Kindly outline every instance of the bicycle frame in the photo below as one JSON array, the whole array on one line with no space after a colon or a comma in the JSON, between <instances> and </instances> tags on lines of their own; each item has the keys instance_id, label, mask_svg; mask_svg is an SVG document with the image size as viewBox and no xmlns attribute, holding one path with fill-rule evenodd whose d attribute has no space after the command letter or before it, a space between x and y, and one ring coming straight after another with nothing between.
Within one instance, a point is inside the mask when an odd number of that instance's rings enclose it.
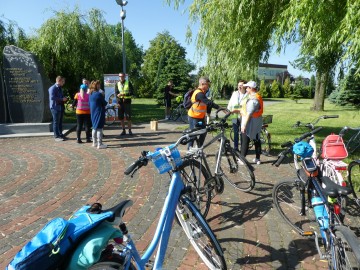
<instances>
[{"instance_id":1,"label":"bicycle frame","mask_svg":"<svg viewBox=\"0 0 360 270\"><path fill-rule=\"evenodd\" d=\"M177 171L175 171L172 176L169 189L169 193L166 197L159 221L153 238L150 244L141 257L133 241L129 235L126 246L123 252L127 258L133 258L136 264L138 269L145 270L150 258L154 252L157 246L158 247L157 254L154 263L153 269L161 269L163 264L166 252L174 218L175 216L175 212L181 193L185 187L182 181L180 173ZM124 269L129 269L131 261L132 260L128 259Z\"/></svg>"}]
</instances>

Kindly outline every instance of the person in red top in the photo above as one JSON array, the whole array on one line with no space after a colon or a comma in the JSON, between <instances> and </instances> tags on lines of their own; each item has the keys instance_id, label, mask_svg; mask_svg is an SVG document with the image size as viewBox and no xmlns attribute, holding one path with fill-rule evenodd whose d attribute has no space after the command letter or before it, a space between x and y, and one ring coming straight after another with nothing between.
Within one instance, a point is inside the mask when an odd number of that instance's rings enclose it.
<instances>
[{"instance_id":1,"label":"person in red top","mask_svg":"<svg viewBox=\"0 0 360 270\"><path fill-rule=\"evenodd\" d=\"M85 126L86 138L86 142L92 142L91 139L91 118L89 102L88 86L86 84L82 84L80 87L80 91L75 95L74 100L76 100L76 107L77 129L77 143L82 143L81 137L81 133L83 126Z\"/></svg>"}]
</instances>

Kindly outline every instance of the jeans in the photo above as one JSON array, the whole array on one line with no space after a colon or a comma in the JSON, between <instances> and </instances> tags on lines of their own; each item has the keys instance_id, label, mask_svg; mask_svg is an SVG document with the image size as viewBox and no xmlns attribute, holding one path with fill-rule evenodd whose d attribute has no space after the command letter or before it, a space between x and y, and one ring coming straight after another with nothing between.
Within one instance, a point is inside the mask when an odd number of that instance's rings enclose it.
<instances>
[{"instance_id":1,"label":"jeans","mask_svg":"<svg viewBox=\"0 0 360 270\"><path fill-rule=\"evenodd\" d=\"M246 134L247 133L241 133L242 140L241 149L241 155L245 157L247 157L246 156L248 152L250 139ZM256 139L252 140L254 141L255 151L256 158L259 159L262 151L261 149L261 145L260 134L256 134Z\"/></svg>"},{"instance_id":2,"label":"jeans","mask_svg":"<svg viewBox=\"0 0 360 270\"><path fill-rule=\"evenodd\" d=\"M90 140L91 134L91 118L90 114L76 114L77 120L77 138L80 139L81 137L81 133L83 126L85 126L86 138L88 140Z\"/></svg>"},{"instance_id":3,"label":"jeans","mask_svg":"<svg viewBox=\"0 0 360 270\"><path fill-rule=\"evenodd\" d=\"M194 130L195 126L199 127L204 128L206 127L205 118L201 119L191 118L193 117L188 117L189 123L189 128ZM206 137L206 133L200 135L198 141L198 145L196 146L200 147L202 146L204 142ZM188 144L188 149L193 146L193 141L190 141ZM198 123L202 122L201 123L201 124Z\"/></svg>"},{"instance_id":4,"label":"jeans","mask_svg":"<svg viewBox=\"0 0 360 270\"><path fill-rule=\"evenodd\" d=\"M59 111L55 109L51 109L52 116L53 120L53 128L54 136L55 138L59 138L62 137L62 127L63 115L63 111Z\"/></svg>"},{"instance_id":5,"label":"jeans","mask_svg":"<svg viewBox=\"0 0 360 270\"><path fill-rule=\"evenodd\" d=\"M239 134L240 122L238 119L236 123L233 122L232 124L234 137L234 149L239 150ZM242 142L242 137L241 140Z\"/></svg>"}]
</instances>

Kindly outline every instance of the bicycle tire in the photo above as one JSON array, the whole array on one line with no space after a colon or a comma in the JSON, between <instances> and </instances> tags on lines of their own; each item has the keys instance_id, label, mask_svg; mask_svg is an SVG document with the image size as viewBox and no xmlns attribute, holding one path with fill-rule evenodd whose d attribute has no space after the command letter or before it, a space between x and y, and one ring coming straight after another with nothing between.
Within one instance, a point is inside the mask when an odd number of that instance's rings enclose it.
<instances>
[{"instance_id":1,"label":"bicycle tire","mask_svg":"<svg viewBox=\"0 0 360 270\"><path fill-rule=\"evenodd\" d=\"M255 184L255 176L253 170L251 166L245 158L232 148L228 148L225 152L221 159L220 169L224 174L223 176L229 183L233 187L244 192L250 192L254 188ZM224 172L225 167L229 169Z\"/></svg>"},{"instance_id":2,"label":"bicycle tire","mask_svg":"<svg viewBox=\"0 0 360 270\"><path fill-rule=\"evenodd\" d=\"M177 120L180 116L178 109L178 107L174 108L172 108L170 114L169 119L174 121L178 121Z\"/></svg>"},{"instance_id":3,"label":"bicycle tire","mask_svg":"<svg viewBox=\"0 0 360 270\"><path fill-rule=\"evenodd\" d=\"M232 127L230 130L230 134L229 135L232 142L234 142L234 130Z\"/></svg>"},{"instance_id":4,"label":"bicycle tire","mask_svg":"<svg viewBox=\"0 0 360 270\"><path fill-rule=\"evenodd\" d=\"M307 205L305 208L306 212L304 216L300 215L301 205L301 194L300 189L302 188L299 179L288 179L286 180L282 180L276 183L273 188L272 196L274 205L277 210L282 218L297 232L301 234L305 231L313 231L313 227L318 227L315 217L314 213Z\"/></svg>"},{"instance_id":5,"label":"bicycle tire","mask_svg":"<svg viewBox=\"0 0 360 270\"><path fill-rule=\"evenodd\" d=\"M187 193L187 195L192 202L194 202L203 216L206 217L209 211L212 195L212 189L208 188L208 184L205 187L205 183L208 183L208 179L210 179L210 175L206 168L199 161L192 159L184 159L183 163L180 167L180 173L184 182L185 186L191 186L191 192ZM200 181L196 180L200 177ZM199 182L200 186L197 186ZM199 175L201 171L201 175Z\"/></svg>"},{"instance_id":6,"label":"bicycle tire","mask_svg":"<svg viewBox=\"0 0 360 270\"><path fill-rule=\"evenodd\" d=\"M331 243L330 251L331 257L328 261L330 269L360 269L360 243L358 239L354 233L348 228L344 226L337 226L334 233L336 240Z\"/></svg>"},{"instance_id":7,"label":"bicycle tire","mask_svg":"<svg viewBox=\"0 0 360 270\"><path fill-rule=\"evenodd\" d=\"M211 269L220 269L225 270L227 268L224 256L223 251L215 235L208 224L205 219L197 209L195 205L186 197L182 197L176 209L176 216L185 233L195 250L206 265Z\"/></svg>"},{"instance_id":8,"label":"bicycle tire","mask_svg":"<svg viewBox=\"0 0 360 270\"><path fill-rule=\"evenodd\" d=\"M108 261L100 262L95 264L89 268L87 269L90 270L119 270L124 269L124 265L114 261L110 261L110 260ZM137 268L131 263L130 262L129 270L136 270Z\"/></svg>"},{"instance_id":9,"label":"bicycle tire","mask_svg":"<svg viewBox=\"0 0 360 270\"><path fill-rule=\"evenodd\" d=\"M261 146L262 152L265 156L269 156L270 155L271 145L271 135L267 130L263 128L261 131L260 138L261 142Z\"/></svg>"},{"instance_id":10,"label":"bicycle tire","mask_svg":"<svg viewBox=\"0 0 360 270\"><path fill-rule=\"evenodd\" d=\"M348 151L351 155L353 153L358 149L360 149L360 131L351 136L351 137L347 143L346 142L346 147Z\"/></svg>"},{"instance_id":11,"label":"bicycle tire","mask_svg":"<svg viewBox=\"0 0 360 270\"><path fill-rule=\"evenodd\" d=\"M117 116L116 111L114 108L106 108L105 113L105 124L108 126L113 125L115 121Z\"/></svg>"},{"instance_id":12,"label":"bicycle tire","mask_svg":"<svg viewBox=\"0 0 360 270\"><path fill-rule=\"evenodd\" d=\"M360 206L360 160L356 160L358 161L351 161L348 167L348 177L347 179L348 183L352 190L352 194L357 204Z\"/></svg>"},{"instance_id":13,"label":"bicycle tire","mask_svg":"<svg viewBox=\"0 0 360 270\"><path fill-rule=\"evenodd\" d=\"M181 120L185 123L188 123L188 110L186 110L182 105L180 113Z\"/></svg>"}]
</instances>

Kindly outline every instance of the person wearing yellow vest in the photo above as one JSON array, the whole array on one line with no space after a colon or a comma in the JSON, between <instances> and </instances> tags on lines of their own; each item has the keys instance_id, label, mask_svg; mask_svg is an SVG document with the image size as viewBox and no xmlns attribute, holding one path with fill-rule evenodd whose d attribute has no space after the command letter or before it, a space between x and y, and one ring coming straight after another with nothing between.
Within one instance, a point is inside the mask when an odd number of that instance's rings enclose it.
<instances>
[{"instance_id":1,"label":"person wearing yellow vest","mask_svg":"<svg viewBox=\"0 0 360 270\"><path fill-rule=\"evenodd\" d=\"M216 104L211 100L206 97L206 92L209 90L211 82L208 77L199 77L199 83L198 87L194 92L191 98L192 105L188 112L189 128L194 130L195 126L205 128L206 123L205 120L206 114L210 112L212 107L213 108L217 109L221 107ZM205 142L206 133L199 136L199 143L198 147L202 147L204 140ZM192 147L193 142L188 143L188 147Z\"/></svg>"},{"instance_id":2,"label":"person wearing yellow vest","mask_svg":"<svg viewBox=\"0 0 360 270\"><path fill-rule=\"evenodd\" d=\"M85 83L80 86L80 90L79 92L75 94L74 100L76 100L76 109L77 127L76 131L77 135L77 143L82 143L81 137L81 133L83 126L85 126L86 140L88 143L92 142L91 139L91 118L90 111L89 98L88 87Z\"/></svg>"},{"instance_id":3,"label":"person wearing yellow vest","mask_svg":"<svg viewBox=\"0 0 360 270\"><path fill-rule=\"evenodd\" d=\"M239 134L241 119L240 109L240 105L243 100L247 98L247 92L244 86L245 82L244 80L240 80L237 85L237 89L233 92L228 104L227 108L231 113L230 117L228 118L232 120L232 125L234 133L234 149L238 151L239 151Z\"/></svg>"},{"instance_id":4,"label":"person wearing yellow vest","mask_svg":"<svg viewBox=\"0 0 360 270\"><path fill-rule=\"evenodd\" d=\"M256 158L252 161L257 164L261 164L260 158L261 152L261 145L260 136L262 125L262 116L264 107L262 98L257 91L256 82L250 81L244 85L247 89L248 94L248 98L242 102L240 111L242 119L241 124L241 132L242 140L241 151L241 155L246 156L248 152L249 144L250 140L254 140L255 152Z\"/></svg>"},{"instance_id":5,"label":"person wearing yellow vest","mask_svg":"<svg viewBox=\"0 0 360 270\"><path fill-rule=\"evenodd\" d=\"M125 74L123 73L119 73L119 77L120 79L115 85L115 94L116 94L119 106L118 111L118 116L123 130L120 136L126 135L124 120L124 117L126 117L128 125L129 132L129 136L133 134L131 130L131 99L134 93L133 87L131 83L126 79L125 78Z\"/></svg>"}]
</instances>

